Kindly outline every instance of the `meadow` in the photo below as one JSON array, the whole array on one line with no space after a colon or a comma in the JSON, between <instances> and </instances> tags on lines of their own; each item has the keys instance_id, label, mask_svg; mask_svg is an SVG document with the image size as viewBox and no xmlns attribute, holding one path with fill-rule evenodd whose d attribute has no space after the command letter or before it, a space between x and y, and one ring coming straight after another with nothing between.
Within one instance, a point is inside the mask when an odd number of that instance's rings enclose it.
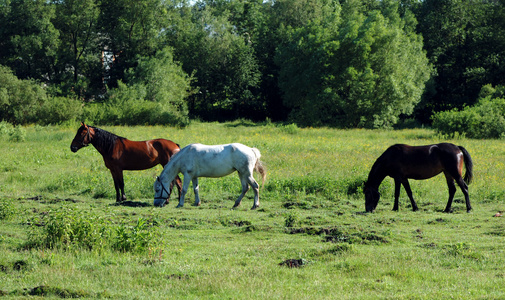
<instances>
[{"instance_id":1,"label":"meadow","mask_svg":"<svg viewBox=\"0 0 505 300\"><path fill-rule=\"evenodd\" d=\"M0 296L11 299L32 298L198 299L505 299L505 219L494 216L504 211L505 146L503 140L482 140L459 137L449 139L428 129L382 130L343 130L323 128L299 128L295 125L261 124L238 121L230 123L193 123L185 128L154 126L118 126L101 128L133 140L143 140L161 137L173 140L183 146L192 143L216 144L239 142L259 149L268 172L267 179L260 191L260 209L251 210L253 193L249 191L238 209L231 209L241 190L237 174L218 179L204 178L200 180L201 207L190 206L194 199L191 187L184 208L176 209L178 193L172 195L170 203L163 208L153 207L153 182L163 168L125 172L126 203L116 204L112 178L99 153L91 146L72 153L69 146L79 126L23 127L17 139L0 129ZM458 188L450 215L442 212L447 202L448 192L443 174L425 181L410 181L420 211L412 212L405 190L401 190L400 211L392 212L394 180L387 178L379 188L382 196L375 213L365 213L362 184L376 158L389 146L396 143L419 145L443 142L465 146L474 160L474 180L469 188L473 211L466 214L463 195Z\"/></svg>"}]
</instances>

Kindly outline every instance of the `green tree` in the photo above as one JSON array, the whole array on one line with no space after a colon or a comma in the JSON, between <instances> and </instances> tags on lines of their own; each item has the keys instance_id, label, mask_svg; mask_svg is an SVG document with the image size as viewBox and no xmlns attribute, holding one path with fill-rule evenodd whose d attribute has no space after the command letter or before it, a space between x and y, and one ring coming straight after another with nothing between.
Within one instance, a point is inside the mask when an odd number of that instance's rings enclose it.
<instances>
[{"instance_id":1,"label":"green tree","mask_svg":"<svg viewBox=\"0 0 505 300\"><path fill-rule=\"evenodd\" d=\"M259 80L259 71L254 52L246 36L239 34L236 29L228 20L229 14L222 11L215 15L212 7L208 6L193 12L190 20L185 15L173 16L175 22L166 33L167 42L175 48L175 58L181 62L184 70L195 77L194 88L199 91L190 97L190 111L205 120L228 119L247 116L248 109L255 109L258 103L253 91L257 87Z\"/></svg>"},{"instance_id":2,"label":"green tree","mask_svg":"<svg viewBox=\"0 0 505 300\"><path fill-rule=\"evenodd\" d=\"M430 73L428 61L422 47L422 41L399 16L396 2L384 3L381 10L374 10L365 15L360 10L360 2L348 1L342 5L341 20L336 18L331 22L319 24L315 23L305 28L289 30L290 42L280 47L276 61L281 67L279 85L284 93L284 104L292 108L291 119L303 125L329 125L345 127L390 127L396 123L401 114L411 114L415 106L420 100Z\"/></svg>"},{"instance_id":3,"label":"green tree","mask_svg":"<svg viewBox=\"0 0 505 300\"><path fill-rule=\"evenodd\" d=\"M145 90L145 95L144 99L161 104L164 110L171 113L172 124L186 124L188 120L188 109L186 99L191 92L191 78L183 71L181 65L173 61L173 55L171 49L165 48L152 57L144 57L140 59L136 68L129 70L127 78L131 85L136 89Z\"/></svg>"},{"instance_id":4,"label":"green tree","mask_svg":"<svg viewBox=\"0 0 505 300\"><path fill-rule=\"evenodd\" d=\"M80 97L85 97L92 93L89 89L90 82L94 80L100 80L101 74L96 70L100 70L100 59L96 45L99 35L96 28L97 24L99 11L95 0L52 0L56 10L56 16L54 22L56 28L58 29L61 43L59 51L58 76L57 81L63 89L63 93L67 95L74 94Z\"/></svg>"},{"instance_id":5,"label":"green tree","mask_svg":"<svg viewBox=\"0 0 505 300\"><path fill-rule=\"evenodd\" d=\"M455 108L461 109L466 105L472 105L477 101L479 92L482 86L488 83L496 85L505 83L505 68L502 62L505 57L504 16L504 1L427 0L419 2L415 7L416 16L419 21L418 30L424 37L424 45L431 63L435 66L436 72L418 114L422 120L427 121L433 112L447 110Z\"/></svg>"},{"instance_id":6,"label":"green tree","mask_svg":"<svg viewBox=\"0 0 505 300\"><path fill-rule=\"evenodd\" d=\"M100 9L99 25L101 36L101 49L113 58L113 62L107 67L110 67L108 84L113 87L117 85L118 80L125 81L125 72L136 65L139 56L145 57L152 55L164 47L160 38L163 32L171 26L168 22L166 1L158 0L101 0L99 7Z\"/></svg>"},{"instance_id":7,"label":"green tree","mask_svg":"<svg viewBox=\"0 0 505 300\"><path fill-rule=\"evenodd\" d=\"M15 0L2 3L0 6L2 13L0 13L0 36L0 63L11 68L20 79L33 79L49 83L53 78L57 51L59 44L59 34L53 25L52 20L55 16L55 11L53 6L43 0Z\"/></svg>"}]
</instances>

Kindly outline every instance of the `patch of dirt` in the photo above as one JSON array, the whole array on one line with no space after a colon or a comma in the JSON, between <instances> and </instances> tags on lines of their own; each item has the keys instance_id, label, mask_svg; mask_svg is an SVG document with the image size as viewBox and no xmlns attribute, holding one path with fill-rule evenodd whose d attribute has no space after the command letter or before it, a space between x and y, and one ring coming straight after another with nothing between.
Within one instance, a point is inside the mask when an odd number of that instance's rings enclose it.
<instances>
[{"instance_id":1,"label":"patch of dirt","mask_svg":"<svg viewBox=\"0 0 505 300\"><path fill-rule=\"evenodd\" d=\"M52 287L43 285L34 288L28 291L27 294L33 296L57 296L61 298L79 298L91 296L89 294L83 291L72 291L68 289L64 289L56 287Z\"/></svg>"},{"instance_id":2,"label":"patch of dirt","mask_svg":"<svg viewBox=\"0 0 505 300\"><path fill-rule=\"evenodd\" d=\"M339 228L335 227L320 228L308 227L303 227L301 228L291 228L289 231L290 234L303 234L323 236L325 242L339 243L346 242L344 243L355 244L357 243L362 244L366 244L370 242L381 243L388 243L389 241L382 234L372 231L352 230L355 232L345 232Z\"/></svg>"},{"instance_id":3,"label":"patch of dirt","mask_svg":"<svg viewBox=\"0 0 505 300\"><path fill-rule=\"evenodd\" d=\"M281 266L286 266L290 268L298 268L303 266L306 265L306 261L303 259L289 259L284 261L278 264Z\"/></svg>"},{"instance_id":4,"label":"patch of dirt","mask_svg":"<svg viewBox=\"0 0 505 300\"><path fill-rule=\"evenodd\" d=\"M184 280L190 279L191 276L190 276L186 274L172 274L167 276L167 279Z\"/></svg>"},{"instance_id":5,"label":"patch of dirt","mask_svg":"<svg viewBox=\"0 0 505 300\"><path fill-rule=\"evenodd\" d=\"M43 196L39 195L37 195L37 196L25 198L20 198L17 200L24 200L41 201L41 203L46 203L53 204L63 202L70 202L75 203L82 202L82 201L70 198L62 199L57 198L45 200Z\"/></svg>"}]
</instances>

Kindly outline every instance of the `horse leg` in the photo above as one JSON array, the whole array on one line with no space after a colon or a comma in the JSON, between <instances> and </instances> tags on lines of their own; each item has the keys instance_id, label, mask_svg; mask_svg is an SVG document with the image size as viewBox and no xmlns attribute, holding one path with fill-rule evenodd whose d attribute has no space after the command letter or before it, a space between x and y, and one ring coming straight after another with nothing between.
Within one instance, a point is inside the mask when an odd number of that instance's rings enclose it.
<instances>
[{"instance_id":1,"label":"horse leg","mask_svg":"<svg viewBox=\"0 0 505 300\"><path fill-rule=\"evenodd\" d=\"M413 197L413 196L408 179L405 179L402 183L404 187L411 202L413 212L418 210L418 207Z\"/></svg>"},{"instance_id":2,"label":"horse leg","mask_svg":"<svg viewBox=\"0 0 505 300\"><path fill-rule=\"evenodd\" d=\"M456 181L461 189L465 197L467 212L468 214L472 209L470 202L468 190L468 186L461 177L457 180Z\"/></svg>"},{"instance_id":3,"label":"horse leg","mask_svg":"<svg viewBox=\"0 0 505 300\"><path fill-rule=\"evenodd\" d=\"M239 174L242 187L242 191L241 193L235 202L233 208L240 206L242 200L246 193L249 189L249 185L247 179ZM254 210L255 206L253 206L253 208ZM256 200L255 201L256 203Z\"/></svg>"},{"instance_id":4,"label":"horse leg","mask_svg":"<svg viewBox=\"0 0 505 300\"><path fill-rule=\"evenodd\" d=\"M127 198L124 191L124 183L123 170L119 171L119 187L121 191L121 201L126 201Z\"/></svg>"},{"instance_id":5,"label":"horse leg","mask_svg":"<svg viewBox=\"0 0 505 300\"><path fill-rule=\"evenodd\" d=\"M181 199L182 187L182 182L179 176L176 176L175 183L178 190L179 200Z\"/></svg>"},{"instance_id":6,"label":"horse leg","mask_svg":"<svg viewBox=\"0 0 505 300\"><path fill-rule=\"evenodd\" d=\"M110 169L113 179L116 192L116 202L120 202L126 200L126 197L124 193L124 183L122 171L115 169Z\"/></svg>"},{"instance_id":7,"label":"horse leg","mask_svg":"<svg viewBox=\"0 0 505 300\"><path fill-rule=\"evenodd\" d=\"M194 177L192 181L193 185L194 192L195 196L195 199L194 206L200 206L201 202L200 204L199 190L199 186L198 177Z\"/></svg>"},{"instance_id":8,"label":"horse leg","mask_svg":"<svg viewBox=\"0 0 505 300\"><path fill-rule=\"evenodd\" d=\"M254 203L252 208L251 209L253 210L259 207L259 185L255 180L253 176L249 176L248 178L248 182L251 187L253 188L254 194Z\"/></svg>"},{"instance_id":9,"label":"horse leg","mask_svg":"<svg viewBox=\"0 0 505 300\"><path fill-rule=\"evenodd\" d=\"M450 213L453 200L456 190L456 188L454 182L454 178L451 176L447 174L445 174L449 192L449 197L447 205L444 211L446 213ZM466 203L469 204L469 203L470 202Z\"/></svg>"},{"instance_id":10,"label":"horse leg","mask_svg":"<svg viewBox=\"0 0 505 300\"><path fill-rule=\"evenodd\" d=\"M169 202L170 197L173 190L174 185L176 185L178 189L179 199L180 201L182 185L181 180L179 176L177 176L175 180L170 183L170 185L166 202L165 204L168 204Z\"/></svg>"},{"instance_id":11,"label":"horse leg","mask_svg":"<svg viewBox=\"0 0 505 300\"><path fill-rule=\"evenodd\" d=\"M395 178L394 180L395 184L395 193L394 197L395 197L393 209L393 211L398 211L399 209L399 199L400 193L401 183L400 179Z\"/></svg>"},{"instance_id":12,"label":"horse leg","mask_svg":"<svg viewBox=\"0 0 505 300\"><path fill-rule=\"evenodd\" d=\"M191 180L189 174L184 174L184 179L182 188L182 192L180 196L179 203L177 206L177 208L179 208L183 207L184 203L184 199L186 194L189 187L189 184Z\"/></svg>"}]
</instances>

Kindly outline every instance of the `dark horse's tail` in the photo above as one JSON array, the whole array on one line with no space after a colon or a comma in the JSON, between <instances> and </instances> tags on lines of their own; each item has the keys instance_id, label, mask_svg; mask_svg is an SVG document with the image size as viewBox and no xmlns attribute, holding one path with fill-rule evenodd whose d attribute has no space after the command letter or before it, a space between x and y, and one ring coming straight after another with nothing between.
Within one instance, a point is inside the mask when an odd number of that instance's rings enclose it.
<instances>
[{"instance_id":1,"label":"dark horse's tail","mask_svg":"<svg viewBox=\"0 0 505 300\"><path fill-rule=\"evenodd\" d=\"M473 162L469 153L464 147L460 146L458 146L461 151L462 151L465 164L466 168L465 176L464 177L464 181L468 184L470 184L473 178Z\"/></svg>"}]
</instances>

